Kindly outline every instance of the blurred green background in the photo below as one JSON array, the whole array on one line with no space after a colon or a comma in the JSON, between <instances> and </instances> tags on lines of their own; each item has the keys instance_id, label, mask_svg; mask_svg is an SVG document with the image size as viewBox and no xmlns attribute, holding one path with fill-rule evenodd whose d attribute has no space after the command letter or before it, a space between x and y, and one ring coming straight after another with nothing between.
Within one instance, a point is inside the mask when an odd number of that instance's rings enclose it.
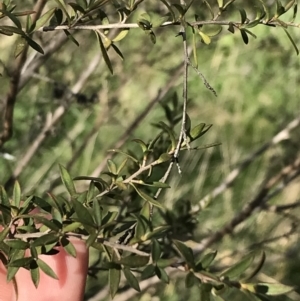
<instances>
[{"instance_id":1,"label":"blurred green background","mask_svg":"<svg viewBox=\"0 0 300 301\"><path fill-rule=\"evenodd\" d=\"M77 31L74 35L80 44L79 48L68 40L34 74L18 95L14 118L14 136L5 145L4 151L16 157L16 161L10 161L0 157L0 184L4 185L28 152L46 123L61 105L65 106L65 113L51 129L30 161L23 167L18 179L25 194L34 193L41 195L50 190L58 194L64 192L59 177L58 164L66 165L72 176L93 174L107 156L107 150L115 146L130 126L153 99L170 83L171 87L161 102L165 104L170 104L176 93L180 103L182 92L182 74L174 75L182 64L182 39L176 36L178 28L155 29L157 40L155 46L141 29L131 30L126 38L118 44L125 58L123 62L111 49L109 53L114 69L114 76L110 74L103 60L94 33ZM217 93L217 98L204 86L200 77L190 68L188 77L189 99L188 113L194 125L203 122L214 126L198 143L204 144L221 143L221 145L202 151L184 153L180 159L181 177L175 168L169 181L171 188L161 196L161 201L168 209L177 208L182 202L193 205L223 181L228 174L243 160L269 140L300 113L300 61L292 45L281 28L258 26L252 30L257 36L257 40L251 37L248 45L244 44L239 32L232 34L224 27L222 33L209 46L197 41L199 69ZM257 211L245 222L238 226L234 234L226 237L212 247L219 250L216 266L225 267L233 263L250 249L255 247L265 249L268 261L257 279L263 281L279 281L299 288L300 270L298 223L299 208L283 214L262 210ZM219 229L235 215L255 194L266 175L279 170L299 153L299 128L288 139L272 147L255 160L240 175L234 185L212 201L209 206L197 214L193 241L199 241ZM169 285L161 284L136 297L136 300L199 301L198 288L186 289L181 277L173 279ZM165 119L164 109L158 102L150 109L137 127L126 136L121 148L137 151L130 141L136 137L148 142L159 130L152 125ZM1 98L8 92L9 69L13 61L14 37L1 36L0 59L7 68L1 67L0 90ZM296 179L269 203L284 205L299 200L300 179ZM74 96L65 101L69 91L87 71L93 60L100 60L80 90L81 100ZM36 33L35 40L44 46L58 38L59 32ZM201 1L196 1L192 12L210 18ZM87 296L102 286L98 280L89 279ZM300 28L288 28L296 44L300 47ZM252 12L253 2L236 1L235 8L248 6ZM300 300L296 292L286 297L278 297L273 300ZM57 99L57 83L66 87L62 98ZM148 8L146 3L132 16L132 22ZM18 3L20 9L31 8L31 0ZM241 296L234 294L228 300L241 300ZM34 51L30 51L29 58L36 58ZM286 235L295 224L295 229L291 235ZM96 102L90 103L85 100L93 98ZM264 241L275 237L279 238L269 242ZM230 18L237 19L238 15L232 14ZM191 35L187 38L191 46ZM271 7L276 1L269 1ZM49 0L49 7L54 5ZM300 22L299 16L295 22Z\"/></svg>"}]
</instances>

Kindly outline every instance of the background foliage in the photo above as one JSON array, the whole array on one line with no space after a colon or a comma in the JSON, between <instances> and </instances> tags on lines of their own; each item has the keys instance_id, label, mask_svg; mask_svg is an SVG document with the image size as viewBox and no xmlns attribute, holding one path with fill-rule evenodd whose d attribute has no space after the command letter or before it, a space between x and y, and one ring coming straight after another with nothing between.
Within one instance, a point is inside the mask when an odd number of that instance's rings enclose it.
<instances>
[{"instance_id":1,"label":"background foliage","mask_svg":"<svg viewBox=\"0 0 300 301\"><path fill-rule=\"evenodd\" d=\"M147 143L159 133L161 120L171 125L182 112L182 66L183 62L182 39L177 36L180 25L153 29L157 43L152 43L148 33L139 28L130 30L127 36L116 44L123 53L124 62L111 47L108 52L114 74L111 74L104 61L94 31L72 31L80 46L76 46L59 30L35 33L33 39L46 51L53 46L57 47L36 70L31 69L35 62L44 57L30 48L21 78L21 87L14 111L14 135L6 142L1 151L15 156L15 161L0 156L0 181L10 194L16 177L22 188L22 194L43 196L49 191L57 196L65 195L65 188L60 179L58 164L64 165L72 176L98 176L101 171L107 170L106 161L111 155L107 150L117 148L141 158L141 149L131 139L141 139ZM255 196L264 184L265 179L276 175L299 156L299 127L278 139L278 143L266 144L293 120L299 117L299 59L283 28L260 25L250 29L258 38L249 37L249 44L245 45L239 32L232 34L226 28L207 45L197 36L198 67L217 93L217 97L203 85L201 78L190 67L188 81L189 92L188 113L193 126L202 123L214 125L199 141L197 145L222 144L202 151L185 151L180 156L181 176L174 166L168 183L171 188L164 190L159 199L166 209L165 215L154 212L154 223L168 222L172 227L171 237L185 242L193 249L201 248L201 243L223 229ZM250 251L266 250L267 259L263 269L256 277L256 282L281 282L297 288L287 296L272 297L276 300L298 300L299 270L298 216L299 190L299 166L292 183L282 181L270 191L274 194L267 203L263 202L236 227L224 233L208 247L219 251L211 270L216 273L232 265ZM172 278L169 285L161 283L143 288L143 296L134 297L127 285L121 282L121 292L115 296L115 300L125 300L130 297L145 300L157 298L164 300L200 300L197 286L187 289L181 276ZM0 56L2 64L0 90L4 109L4 97L10 90L15 51L18 35L9 36L1 35ZM99 278L88 277L86 300L100 300L108 297L106 281L98 281L108 273L99 269L99 252L91 251L91 274ZM200 201L216 187L248 157L252 157L247 168L241 168L235 181L216 197L211 197L203 210L197 210ZM261 7L261 2L232 1L231 7L220 19L240 21L239 9L245 9L251 19L255 19L255 6ZM194 20L195 13L201 21L211 19L207 2L217 14L220 1L194 1L185 19ZM167 13L166 5L149 1L141 1L127 23L136 23L146 11L162 15ZM127 203L131 197L132 203L123 211L136 212L141 208L140 198L133 190L124 198ZM101 7L109 15L110 23L118 22L118 16L111 2ZM30 0L17 3L17 11L33 10L33 4ZM300 45L299 28L288 27L296 45ZM271 14L275 14L279 1L264 1ZM43 13L57 6L59 1L47 1ZM87 189L88 182L80 181L75 183L78 191ZM153 178L157 180L163 175L166 167L156 169ZM229 300L241 300L240 292L236 289ZM293 14L292 9L281 19L288 22ZM192 47L192 33L188 30L188 46ZM11 19L3 18L2 25L12 25ZM125 159L120 155L114 159L118 165ZM265 145L257 158L252 154ZM27 16L19 18L24 28ZM129 163L126 172L130 173L134 165ZM129 1L111 1L124 5ZM117 36L117 31L112 30L111 36ZM153 190L146 190L147 194L153 194ZM174 129L179 134L179 124ZM161 140L161 150L166 145ZM99 299L91 299L96 293ZM177 4L181 1L168 1ZM300 22L297 16L294 23Z\"/></svg>"}]
</instances>

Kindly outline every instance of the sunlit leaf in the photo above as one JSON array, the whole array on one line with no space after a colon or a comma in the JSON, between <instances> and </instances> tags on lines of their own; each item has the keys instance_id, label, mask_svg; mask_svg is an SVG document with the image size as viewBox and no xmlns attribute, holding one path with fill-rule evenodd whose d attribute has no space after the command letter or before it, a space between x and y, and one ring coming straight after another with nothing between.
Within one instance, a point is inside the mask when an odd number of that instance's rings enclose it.
<instances>
[{"instance_id":1,"label":"sunlit leaf","mask_svg":"<svg viewBox=\"0 0 300 301\"><path fill-rule=\"evenodd\" d=\"M45 25L50 19L53 16L56 9L57 8L53 8L51 9L44 14L37 20L35 24L35 28L33 29L37 30Z\"/></svg>"},{"instance_id":2,"label":"sunlit leaf","mask_svg":"<svg viewBox=\"0 0 300 301\"><path fill-rule=\"evenodd\" d=\"M209 45L211 42L211 38L207 35L201 31L198 31L200 36L201 36L202 41L207 45Z\"/></svg>"},{"instance_id":3,"label":"sunlit leaf","mask_svg":"<svg viewBox=\"0 0 300 301\"><path fill-rule=\"evenodd\" d=\"M120 41L128 34L129 30L129 29L124 29L111 41L116 42Z\"/></svg>"}]
</instances>

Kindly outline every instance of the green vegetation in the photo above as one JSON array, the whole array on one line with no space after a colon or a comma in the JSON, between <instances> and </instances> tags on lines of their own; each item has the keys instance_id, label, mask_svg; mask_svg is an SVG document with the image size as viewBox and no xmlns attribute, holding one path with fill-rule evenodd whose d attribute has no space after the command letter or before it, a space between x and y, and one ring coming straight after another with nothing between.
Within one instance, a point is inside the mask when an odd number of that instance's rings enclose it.
<instances>
[{"instance_id":1,"label":"green vegetation","mask_svg":"<svg viewBox=\"0 0 300 301\"><path fill-rule=\"evenodd\" d=\"M26 12L36 10L29 1L12 2L2 1L0 27L1 41L0 46L1 72L0 83L0 151L0 183L3 187L0 196L0 224L4 229L0 234L0 249L10 260L15 249L30 249L38 255L60 243L73 255L68 238L73 235L86 239L90 250L90 276L87 281L86 300L97 294L104 300L115 294L115 300L143 300L159 299L167 301L186 300L299 300L299 183L300 165L299 161L300 63L298 53L300 27L296 1L147 1L84 1L40 1L41 11L31 15L32 20L37 16L36 27L32 26ZM29 232L42 233L38 239L32 238L32 246L23 244L19 237L6 237L12 221L25 220L27 228L18 230L20 235ZM36 229L34 219L26 216L35 206L53 217L51 221L39 218L44 228ZM132 226L136 230L126 250L112 246ZM184 78L184 45L182 37L186 34L190 60L196 71L189 65L188 76ZM180 139L183 104L187 99L186 139ZM6 134L6 110L10 105L13 111L12 136ZM178 160L179 168L174 164L168 177L162 179L176 154L177 148L181 149ZM94 26L112 24L110 29L84 30L80 26ZM17 270L12 261L7 263L10 280ZM132 29L112 27L120 22L136 25ZM185 79L188 85L187 98L182 97ZM12 93L15 97L15 105L5 103ZM192 22L211 21L211 25L197 26ZM15 88L12 83L19 73L21 79ZM45 230L51 230L49 236L42 235ZM131 293L141 289L141 294Z\"/></svg>"}]
</instances>

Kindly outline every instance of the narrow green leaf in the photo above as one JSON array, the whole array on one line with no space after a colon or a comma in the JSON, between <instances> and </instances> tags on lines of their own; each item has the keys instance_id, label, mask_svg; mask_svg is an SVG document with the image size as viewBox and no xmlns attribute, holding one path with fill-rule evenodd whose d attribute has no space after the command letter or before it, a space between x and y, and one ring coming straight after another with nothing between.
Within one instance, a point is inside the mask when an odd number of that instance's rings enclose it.
<instances>
[{"instance_id":1,"label":"narrow green leaf","mask_svg":"<svg viewBox=\"0 0 300 301\"><path fill-rule=\"evenodd\" d=\"M94 224L93 218L87 208L82 205L84 204L82 204L76 200L72 200L73 205L79 221L83 224L85 224L92 227L95 227L95 222Z\"/></svg>"},{"instance_id":2,"label":"narrow green leaf","mask_svg":"<svg viewBox=\"0 0 300 301\"><path fill-rule=\"evenodd\" d=\"M161 248L159 242L155 239L152 240L151 252L151 256L154 263L155 263L160 259L161 253Z\"/></svg>"},{"instance_id":3,"label":"narrow green leaf","mask_svg":"<svg viewBox=\"0 0 300 301\"><path fill-rule=\"evenodd\" d=\"M10 282L14 277L20 268L21 267L8 267L7 270L6 274L7 272L6 278L7 282Z\"/></svg>"},{"instance_id":4,"label":"narrow green leaf","mask_svg":"<svg viewBox=\"0 0 300 301\"><path fill-rule=\"evenodd\" d=\"M70 41L74 43L77 47L79 47L79 43L68 30L63 30L66 35Z\"/></svg>"},{"instance_id":5,"label":"narrow green leaf","mask_svg":"<svg viewBox=\"0 0 300 301\"><path fill-rule=\"evenodd\" d=\"M139 292L141 291L140 289L138 280L136 278L130 270L130 269L125 267L123 270L124 275L130 286L135 289L135 290Z\"/></svg>"},{"instance_id":6,"label":"narrow green leaf","mask_svg":"<svg viewBox=\"0 0 300 301\"><path fill-rule=\"evenodd\" d=\"M289 293L290 292L294 290L294 288L290 286L285 285L280 283L259 283L254 285L255 287L255 292L258 293L262 293L269 296L276 296Z\"/></svg>"},{"instance_id":7,"label":"narrow green leaf","mask_svg":"<svg viewBox=\"0 0 300 301\"><path fill-rule=\"evenodd\" d=\"M61 230L61 227L58 226L58 222L56 220L56 223L52 221L47 219L44 217L37 215L32 215L33 219L34 218L50 229L57 232Z\"/></svg>"},{"instance_id":8,"label":"narrow green leaf","mask_svg":"<svg viewBox=\"0 0 300 301\"><path fill-rule=\"evenodd\" d=\"M244 29L240 29L241 35L243 40L245 44L248 44L249 40L248 36L245 30Z\"/></svg>"},{"instance_id":9,"label":"narrow green leaf","mask_svg":"<svg viewBox=\"0 0 300 301\"><path fill-rule=\"evenodd\" d=\"M17 29L18 27L21 31L22 27L21 23L18 18L16 18L16 16L10 12L4 9L0 9L1 14L2 13L10 19L11 19L11 20L17 27Z\"/></svg>"},{"instance_id":10,"label":"narrow green leaf","mask_svg":"<svg viewBox=\"0 0 300 301\"><path fill-rule=\"evenodd\" d=\"M186 288L190 288L194 285L197 280L197 279L192 272L191 272L187 273L187 274L185 278L185 284Z\"/></svg>"},{"instance_id":11,"label":"narrow green leaf","mask_svg":"<svg viewBox=\"0 0 300 301\"><path fill-rule=\"evenodd\" d=\"M35 260L31 257L26 257L24 258L16 259L16 260L9 262L8 266L11 267L28 267L32 261L33 261Z\"/></svg>"},{"instance_id":12,"label":"narrow green leaf","mask_svg":"<svg viewBox=\"0 0 300 301\"><path fill-rule=\"evenodd\" d=\"M66 239L68 238L64 236L61 240L61 244L65 250L68 254L75 258L77 254L76 250L74 246L70 241L70 240Z\"/></svg>"},{"instance_id":13,"label":"narrow green leaf","mask_svg":"<svg viewBox=\"0 0 300 301\"><path fill-rule=\"evenodd\" d=\"M118 47L116 45L112 44L111 45L111 46L120 58L122 60L124 60L124 57L122 53Z\"/></svg>"},{"instance_id":14,"label":"narrow green leaf","mask_svg":"<svg viewBox=\"0 0 300 301\"><path fill-rule=\"evenodd\" d=\"M235 280L236 279L250 267L257 253L255 252L251 252L240 260L240 261L232 266L222 273L221 272L221 276L227 277L231 280Z\"/></svg>"},{"instance_id":15,"label":"narrow green leaf","mask_svg":"<svg viewBox=\"0 0 300 301\"><path fill-rule=\"evenodd\" d=\"M86 241L86 244L87 248L88 248L95 243L95 242L97 238L98 234L97 232L92 232L94 233L91 233Z\"/></svg>"},{"instance_id":16,"label":"narrow green leaf","mask_svg":"<svg viewBox=\"0 0 300 301\"><path fill-rule=\"evenodd\" d=\"M205 123L201 123L196 126L190 131L190 135L191 141L193 141L197 139L203 135L203 132L206 125Z\"/></svg>"},{"instance_id":17,"label":"narrow green leaf","mask_svg":"<svg viewBox=\"0 0 300 301\"><path fill-rule=\"evenodd\" d=\"M67 18L69 26L71 23L71 18L67 11L67 8L64 1L62 0L55 0L56 2L60 7L65 14Z\"/></svg>"},{"instance_id":18,"label":"narrow green leaf","mask_svg":"<svg viewBox=\"0 0 300 301\"><path fill-rule=\"evenodd\" d=\"M280 0L276 0L276 14L275 18L279 17L280 16L285 13L285 9Z\"/></svg>"},{"instance_id":19,"label":"narrow green leaf","mask_svg":"<svg viewBox=\"0 0 300 301\"><path fill-rule=\"evenodd\" d=\"M197 69L198 67L198 59L197 52L196 41L197 43L196 39L196 35L195 30L196 29L192 28L193 35L193 39L192 43L193 47L193 52L194 64Z\"/></svg>"},{"instance_id":20,"label":"narrow green leaf","mask_svg":"<svg viewBox=\"0 0 300 301\"><path fill-rule=\"evenodd\" d=\"M30 270L31 278L36 288L37 288L40 280L40 273L39 268L35 260L33 260L30 265Z\"/></svg>"},{"instance_id":21,"label":"narrow green leaf","mask_svg":"<svg viewBox=\"0 0 300 301\"><path fill-rule=\"evenodd\" d=\"M20 37L17 42L14 54L15 56L16 59L24 50L27 44L25 39L23 38L25 37Z\"/></svg>"},{"instance_id":22,"label":"narrow green leaf","mask_svg":"<svg viewBox=\"0 0 300 301\"><path fill-rule=\"evenodd\" d=\"M47 263L40 259L37 259L37 264L42 271L47 275L53 278L58 280L58 278L54 271L52 269Z\"/></svg>"},{"instance_id":23,"label":"narrow green leaf","mask_svg":"<svg viewBox=\"0 0 300 301\"><path fill-rule=\"evenodd\" d=\"M76 190L73 182L72 179L69 174L67 170L61 165L59 165L61 178L64 185L72 198L73 197L76 195Z\"/></svg>"},{"instance_id":24,"label":"narrow green leaf","mask_svg":"<svg viewBox=\"0 0 300 301\"><path fill-rule=\"evenodd\" d=\"M220 9L223 8L224 2L223 4L223 0L217 0L218 4L218 5Z\"/></svg>"},{"instance_id":25,"label":"narrow green leaf","mask_svg":"<svg viewBox=\"0 0 300 301\"><path fill-rule=\"evenodd\" d=\"M149 219L148 219L143 216L138 216L137 219L138 219L137 224L135 230L135 238L138 240L144 240L144 236L148 230L149 228Z\"/></svg>"},{"instance_id":26,"label":"narrow green leaf","mask_svg":"<svg viewBox=\"0 0 300 301\"><path fill-rule=\"evenodd\" d=\"M155 268L155 272L158 278L162 280L164 282L168 284L169 282L169 277L168 275L163 268L160 268L156 266Z\"/></svg>"},{"instance_id":27,"label":"narrow green leaf","mask_svg":"<svg viewBox=\"0 0 300 301\"><path fill-rule=\"evenodd\" d=\"M24 37L27 42L29 46L38 52L42 54L44 54L44 52L40 45L38 44L33 40L29 37L28 36L24 36Z\"/></svg>"},{"instance_id":28,"label":"narrow green leaf","mask_svg":"<svg viewBox=\"0 0 300 301\"><path fill-rule=\"evenodd\" d=\"M217 254L217 251L212 251L208 253L203 256L203 258L201 258L200 263L202 268L205 269L209 267L215 258Z\"/></svg>"},{"instance_id":29,"label":"narrow green leaf","mask_svg":"<svg viewBox=\"0 0 300 301\"><path fill-rule=\"evenodd\" d=\"M184 7L178 4L172 4L173 8L174 6L179 13L181 18L182 17L185 15L186 11Z\"/></svg>"},{"instance_id":30,"label":"narrow green leaf","mask_svg":"<svg viewBox=\"0 0 300 301\"><path fill-rule=\"evenodd\" d=\"M100 47L101 52L103 56L103 58L105 62L111 73L112 74L113 74L113 70L111 62L107 53L107 51L103 43L101 36L98 32L95 31Z\"/></svg>"},{"instance_id":31,"label":"narrow green leaf","mask_svg":"<svg viewBox=\"0 0 300 301\"><path fill-rule=\"evenodd\" d=\"M19 259L23 258L25 255L25 250L24 250L16 249L18 250L14 250L11 255L11 262L16 260ZM19 269L21 267L12 267L8 266L6 279L7 279L8 282L11 281ZM3 249L2 250L3 252Z\"/></svg>"},{"instance_id":32,"label":"narrow green leaf","mask_svg":"<svg viewBox=\"0 0 300 301\"><path fill-rule=\"evenodd\" d=\"M128 159L129 158L125 158L121 163L118 168L117 171L118 176L123 170L126 166Z\"/></svg>"},{"instance_id":33,"label":"narrow green leaf","mask_svg":"<svg viewBox=\"0 0 300 301\"><path fill-rule=\"evenodd\" d=\"M114 297L118 289L120 281L121 271L120 269L116 269L112 268L113 269L109 269L109 285L111 298L115 298Z\"/></svg>"},{"instance_id":34,"label":"narrow green leaf","mask_svg":"<svg viewBox=\"0 0 300 301\"><path fill-rule=\"evenodd\" d=\"M297 9L298 5L297 2L295 2L293 10L293 16L291 22L295 22L294 21L297 15Z\"/></svg>"},{"instance_id":35,"label":"narrow green leaf","mask_svg":"<svg viewBox=\"0 0 300 301\"><path fill-rule=\"evenodd\" d=\"M95 222L98 226L101 226L102 222L102 210L98 200L96 199L94 199L93 204L93 214Z\"/></svg>"},{"instance_id":36,"label":"narrow green leaf","mask_svg":"<svg viewBox=\"0 0 300 301\"><path fill-rule=\"evenodd\" d=\"M145 193L136 187L133 183L129 183L136 191L140 196L141 198L155 206L163 209L163 207L159 202L155 200Z\"/></svg>"},{"instance_id":37,"label":"narrow green leaf","mask_svg":"<svg viewBox=\"0 0 300 301\"><path fill-rule=\"evenodd\" d=\"M57 8L53 8L51 9L44 14L36 21L34 29L37 30L45 25L50 19L54 14L54 13L56 9Z\"/></svg>"},{"instance_id":38,"label":"narrow green leaf","mask_svg":"<svg viewBox=\"0 0 300 301\"><path fill-rule=\"evenodd\" d=\"M141 148L143 153L147 152L148 150L148 148L145 142L140 139L133 139L132 141L137 143Z\"/></svg>"},{"instance_id":39,"label":"narrow green leaf","mask_svg":"<svg viewBox=\"0 0 300 301\"><path fill-rule=\"evenodd\" d=\"M129 31L129 29L124 29L111 41L116 42L120 41L124 38L125 38Z\"/></svg>"},{"instance_id":40,"label":"narrow green leaf","mask_svg":"<svg viewBox=\"0 0 300 301\"><path fill-rule=\"evenodd\" d=\"M190 268L194 268L195 266L194 260L194 256L191 248L187 247L183 242L177 240L173 240L174 243L176 247L181 255L185 260L189 266Z\"/></svg>"},{"instance_id":41,"label":"narrow green leaf","mask_svg":"<svg viewBox=\"0 0 300 301\"><path fill-rule=\"evenodd\" d=\"M171 226L160 226L158 227L157 227L151 232L146 233L144 236L144 240L147 240L153 238L158 238L165 234L166 231L170 230Z\"/></svg>"},{"instance_id":42,"label":"narrow green leaf","mask_svg":"<svg viewBox=\"0 0 300 301\"><path fill-rule=\"evenodd\" d=\"M7 236L10 230L10 227L6 227L6 228L1 230L0 233L0 242L2 242Z\"/></svg>"},{"instance_id":43,"label":"narrow green leaf","mask_svg":"<svg viewBox=\"0 0 300 301\"><path fill-rule=\"evenodd\" d=\"M239 9L239 10L241 18L241 24L244 24L246 22L247 18L246 11L242 8Z\"/></svg>"},{"instance_id":44,"label":"narrow green leaf","mask_svg":"<svg viewBox=\"0 0 300 301\"><path fill-rule=\"evenodd\" d=\"M168 134L171 141L171 150L175 150L176 149L176 145L177 145L175 136L172 130L173 129L169 129L171 128L163 122L159 122L160 127L165 130Z\"/></svg>"},{"instance_id":45,"label":"narrow green leaf","mask_svg":"<svg viewBox=\"0 0 300 301\"><path fill-rule=\"evenodd\" d=\"M64 233L73 232L78 229L81 225L81 223L79 222L72 222L72 223L67 225L63 227L63 231Z\"/></svg>"},{"instance_id":46,"label":"narrow green leaf","mask_svg":"<svg viewBox=\"0 0 300 301\"><path fill-rule=\"evenodd\" d=\"M29 248L29 243L21 240L16 239L14 240L6 240L5 243L10 247L14 249L20 249L27 250L25 249Z\"/></svg>"},{"instance_id":47,"label":"narrow green leaf","mask_svg":"<svg viewBox=\"0 0 300 301\"><path fill-rule=\"evenodd\" d=\"M200 36L201 36L202 41L207 45L209 45L211 42L211 38L203 32L202 31L198 31Z\"/></svg>"},{"instance_id":48,"label":"narrow green leaf","mask_svg":"<svg viewBox=\"0 0 300 301\"><path fill-rule=\"evenodd\" d=\"M128 158L132 160L133 162L138 163L139 163L138 159L135 158L127 153L124 152L118 149L109 149L108 152L112 152L119 153L126 156Z\"/></svg>"},{"instance_id":49,"label":"narrow green leaf","mask_svg":"<svg viewBox=\"0 0 300 301\"><path fill-rule=\"evenodd\" d=\"M131 255L124 257L123 257L119 260L116 261L116 263L121 264L125 266L127 266L131 268L136 268L143 267L148 264L149 260L149 256L143 256L137 255L133 254L135 255Z\"/></svg>"},{"instance_id":50,"label":"narrow green leaf","mask_svg":"<svg viewBox=\"0 0 300 301\"><path fill-rule=\"evenodd\" d=\"M262 250L260 257L260 258L255 268L254 269L246 279L247 281L254 277L261 269L262 268L266 258L265 252L263 251Z\"/></svg>"},{"instance_id":51,"label":"narrow green leaf","mask_svg":"<svg viewBox=\"0 0 300 301\"><path fill-rule=\"evenodd\" d=\"M57 242L58 242L59 238L58 234L50 233L46 233L48 234L43 235L35 240L32 244L32 246L36 247L45 245L50 244Z\"/></svg>"},{"instance_id":52,"label":"narrow green leaf","mask_svg":"<svg viewBox=\"0 0 300 301\"><path fill-rule=\"evenodd\" d=\"M115 163L110 159L107 160L107 165L109 170L111 173L116 175L117 173L117 168Z\"/></svg>"},{"instance_id":53,"label":"narrow green leaf","mask_svg":"<svg viewBox=\"0 0 300 301\"><path fill-rule=\"evenodd\" d=\"M83 14L85 14L85 9L81 6L75 3L71 3L73 2L67 4L70 6L71 6L75 13L76 15L77 11L78 11Z\"/></svg>"},{"instance_id":54,"label":"narrow green leaf","mask_svg":"<svg viewBox=\"0 0 300 301\"><path fill-rule=\"evenodd\" d=\"M208 2L207 0L203 0L203 1L207 7L210 12L212 20L213 18L214 20L214 14L213 10L211 6Z\"/></svg>"},{"instance_id":55,"label":"narrow green leaf","mask_svg":"<svg viewBox=\"0 0 300 301\"><path fill-rule=\"evenodd\" d=\"M170 161L170 160L172 157L171 155L167 153L162 153L164 154L161 154L157 161L158 163L162 163Z\"/></svg>"},{"instance_id":56,"label":"narrow green leaf","mask_svg":"<svg viewBox=\"0 0 300 301\"><path fill-rule=\"evenodd\" d=\"M143 271L141 277L142 279L146 279L153 276L155 273L155 266L151 264L147 266L146 267Z\"/></svg>"},{"instance_id":57,"label":"narrow green leaf","mask_svg":"<svg viewBox=\"0 0 300 301\"><path fill-rule=\"evenodd\" d=\"M255 19L257 20L254 20L244 25L246 29L247 28L252 28L258 25L261 21L260 19Z\"/></svg>"},{"instance_id":58,"label":"narrow green leaf","mask_svg":"<svg viewBox=\"0 0 300 301\"><path fill-rule=\"evenodd\" d=\"M293 39L287 30L288 29L283 28L283 30L284 30L286 34L293 46L295 50L297 55L299 55L299 51L297 46Z\"/></svg>"},{"instance_id":59,"label":"narrow green leaf","mask_svg":"<svg viewBox=\"0 0 300 301\"><path fill-rule=\"evenodd\" d=\"M12 204L14 206L18 208L20 207L21 195L21 190L20 185L18 181L16 181L14 185L13 191Z\"/></svg>"}]
</instances>

